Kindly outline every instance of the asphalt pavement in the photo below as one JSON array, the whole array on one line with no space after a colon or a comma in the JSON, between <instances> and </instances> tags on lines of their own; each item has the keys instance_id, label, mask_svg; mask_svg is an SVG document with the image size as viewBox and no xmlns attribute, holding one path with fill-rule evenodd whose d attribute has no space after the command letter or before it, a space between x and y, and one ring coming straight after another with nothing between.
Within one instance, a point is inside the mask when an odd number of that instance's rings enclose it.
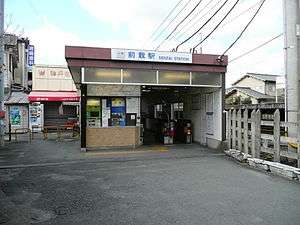
<instances>
[{"instance_id":1,"label":"asphalt pavement","mask_svg":"<svg viewBox=\"0 0 300 225\"><path fill-rule=\"evenodd\" d=\"M216 225L223 224L233 225L237 224L296 225L300 224L300 183L248 168L229 159L223 153L195 145L155 146L147 146L137 149L119 149L96 151L84 153L80 152L78 140L69 139L57 142L55 138L45 141L38 138L30 144L26 140L16 143L12 143L5 148L0 150L0 224L24 225L29 224L51 224L73 225L98 224L105 225L124 224L128 225L193 224Z\"/></svg>"}]
</instances>

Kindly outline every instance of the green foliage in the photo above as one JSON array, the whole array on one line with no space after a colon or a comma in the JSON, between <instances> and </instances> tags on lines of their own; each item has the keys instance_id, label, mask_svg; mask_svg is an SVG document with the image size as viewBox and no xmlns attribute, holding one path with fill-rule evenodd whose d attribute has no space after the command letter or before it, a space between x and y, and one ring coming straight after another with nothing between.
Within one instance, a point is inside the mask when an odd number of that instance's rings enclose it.
<instances>
[{"instance_id":1,"label":"green foliage","mask_svg":"<svg viewBox=\"0 0 300 225\"><path fill-rule=\"evenodd\" d=\"M226 101L228 105L235 105L248 104L252 104L252 101L250 97L244 98L244 99L240 97L242 96L230 96Z\"/></svg>"},{"instance_id":2,"label":"green foliage","mask_svg":"<svg viewBox=\"0 0 300 225\"><path fill-rule=\"evenodd\" d=\"M241 103L246 105L247 104L252 104L252 102L251 97L248 97L243 99L242 98Z\"/></svg>"}]
</instances>

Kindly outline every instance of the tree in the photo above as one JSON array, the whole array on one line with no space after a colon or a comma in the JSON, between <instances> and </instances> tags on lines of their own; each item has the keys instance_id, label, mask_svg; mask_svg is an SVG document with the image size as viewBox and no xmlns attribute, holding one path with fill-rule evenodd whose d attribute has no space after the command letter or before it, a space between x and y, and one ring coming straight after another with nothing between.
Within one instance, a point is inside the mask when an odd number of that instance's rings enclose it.
<instances>
[{"instance_id":1,"label":"tree","mask_svg":"<svg viewBox=\"0 0 300 225\"><path fill-rule=\"evenodd\" d=\"M247 104L252 104L252 102L251 97L247 97L243 99L242 98L241 103L246 105Z\"/></svg>"}]
</instances>

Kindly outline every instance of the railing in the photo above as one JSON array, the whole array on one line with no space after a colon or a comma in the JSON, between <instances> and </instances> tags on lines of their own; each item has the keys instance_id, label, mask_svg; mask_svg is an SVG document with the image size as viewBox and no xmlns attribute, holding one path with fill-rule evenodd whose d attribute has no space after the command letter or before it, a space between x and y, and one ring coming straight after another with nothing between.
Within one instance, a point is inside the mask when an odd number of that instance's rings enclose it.
<instances>
[{"instance_id":1,"label":"railing","mask_svg":"<svg viewBox=\"0 0 300 225\"><path fill-rule=\"evenodd\" d=\"M278 108L271 117L274 120L263 121L262 118L260 109L254 109L250 111L247 109L234 109L232 110L228 110L227 123L227 137L229 149L236 149L255 158L261 158L261 153L268 153L273 155L273 162L280 162L282 157L297 160L297 165L300 169L300 155L299 138L286 137L284 130L288 129L292 129L297 132L297 137L300 137L299 132L299 123L281 122L280 119L280 113ZM269 128L266 133L264 128Z\"/></svg>"}]
</instances>

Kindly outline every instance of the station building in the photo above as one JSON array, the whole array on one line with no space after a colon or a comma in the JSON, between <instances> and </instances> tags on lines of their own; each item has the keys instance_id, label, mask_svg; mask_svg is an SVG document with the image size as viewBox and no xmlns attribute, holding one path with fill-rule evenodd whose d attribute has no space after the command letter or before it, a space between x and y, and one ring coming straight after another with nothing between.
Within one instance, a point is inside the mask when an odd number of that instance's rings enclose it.
<instances>
[{"instance_id":1,"label":"station building","mask_svg":"<svg viewBox=\"0 0 300 225\"><path fill-rule=\"evenodd\" d=\"M172 126L174 139L171 143L185 143L184 133L187 124L191 124L192 130L192 141L213 148L219 148L225 136L224 107L225 74L228 60L226 55L220 61L218 55L198 54L174 52L164 52L126 49L65 46L65 57L70 71L76 86L80 94L80 104L81 146L82 150L97 148L138 146L144 144L163 144L166 128Z\"/></svg>"}]
</instances>

